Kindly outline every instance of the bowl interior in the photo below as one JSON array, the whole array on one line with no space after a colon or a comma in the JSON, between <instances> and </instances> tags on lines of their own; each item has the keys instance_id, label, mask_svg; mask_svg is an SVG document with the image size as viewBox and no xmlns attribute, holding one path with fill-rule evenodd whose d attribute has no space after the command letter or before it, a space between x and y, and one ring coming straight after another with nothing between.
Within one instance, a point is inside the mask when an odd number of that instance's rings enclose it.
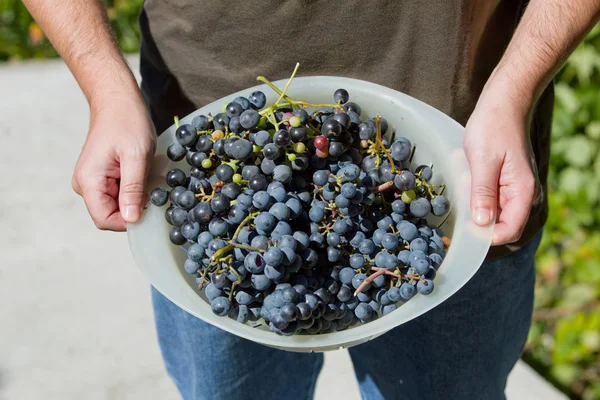
<instances>
[{"instance_id":1,"label":"bowl interior","mask_svg":"<svg viewBox=\"0 0 600 400\"><path fill-rule=\"evenodd\" d=\"M128 236L131 250L138 265L155 288L180 307L203 320L241 337L271 346L296 351L322 351L352 346L371 339L430 310L459 290L475 273L480 266L489 248L493 227L478 227L471 222L469 211L470 175L462 145L464 128L443 113L411 97L390 89L364 81L337 77L303 77L294 79L287 93L293 98L318 103L331 103L334 90L344 87L350 94L350 100L358 103L362 108L361 119L367 119L379 114L387 120L398 136L406 136L416 147L412 165L433 165L434 183L447 185L443 194L451 201L451 210L448 216L429 219L430 223L440 227L453 241L435 279L435 290L428 296L418 295L395 311L375 321L339 332L321 335L299 335L284 337L270 332L264 323L241 324L231 319L214 316L202 291L198 290L194 277L186 273L182 266L187 256L185 250L171 244L168 238L170 227L164 217L165 207L150 206L139 223L128 226ZM149 179L149 187L165 186L164 177L167 171L177 166L186 171L190 170L185 160L177 163L171 161L165 156L166 149L175 139L175 126L171 126L160 136L157 151ZM231 95L207 105L182 119L180 123L188 123L195 115L220 112L222 104L240 95L248 96L253 90L262 90L267 96L267 105L279 97L264 84ZM273 82L282 89L285 81Z\"/></svg>"}]
</instances>

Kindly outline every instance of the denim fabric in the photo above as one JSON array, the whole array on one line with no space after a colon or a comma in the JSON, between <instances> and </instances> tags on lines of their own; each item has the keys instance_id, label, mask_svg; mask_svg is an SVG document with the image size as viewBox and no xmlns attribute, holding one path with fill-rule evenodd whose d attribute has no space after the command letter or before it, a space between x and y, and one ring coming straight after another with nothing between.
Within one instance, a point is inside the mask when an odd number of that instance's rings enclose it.
<instances>
[{"instance_id":1,"label":"denim fabric","mask_svg":"<svg viewBox=\"0 0 600 400\"><path fill-rule=\"evenodd\" d=\"M506 257L485 263L474 277L458 292L444 303L424 315L369 342L349 349L363 399L442 400L467 399L489 400L503 399L507 376L521 354L527 337L533 304L534 272L534 256L542 235L540 231L526 246ZM242 339L211 326L183 311L153 289L153 303L160 346L167 370L185 399L236 400L249 399L266 400L311 399L313 395L316 380L323 363L323 354L293 353L270 348Z\"/></svg>"}]
</instances>

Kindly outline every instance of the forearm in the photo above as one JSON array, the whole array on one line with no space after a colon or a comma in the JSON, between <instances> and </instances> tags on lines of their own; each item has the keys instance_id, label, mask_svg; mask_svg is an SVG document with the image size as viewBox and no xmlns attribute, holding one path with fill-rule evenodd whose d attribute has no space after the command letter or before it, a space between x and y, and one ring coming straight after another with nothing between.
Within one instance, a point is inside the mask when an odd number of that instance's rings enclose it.
<instances>
[{"instance_id":1,"label":"forearm","mask_svg":"<svg viewBox=\"0 0 600 400\"><path fill-rule=\"evenodd\" d=\"M112 34L103 2L98 0L24 0L25 5L44 31L72 72L89 102L92 107L99 103L103 103L116 93L129 93L135 96L139 95L135 79L122 56Z\"/></svg>"},{"instance_id":2,"label":"forearm","mask_svg":"<svg viewBox=\"0 0 600 400\"><path fill-rule=\"evenodd\" d=\"M499 93L505 102L509 102L525 113L529 113L544 89L550 82L573 50L600 18L600 0L531 0L503 57L487 83L484 93Z\"/></svg>"}]
</instances>

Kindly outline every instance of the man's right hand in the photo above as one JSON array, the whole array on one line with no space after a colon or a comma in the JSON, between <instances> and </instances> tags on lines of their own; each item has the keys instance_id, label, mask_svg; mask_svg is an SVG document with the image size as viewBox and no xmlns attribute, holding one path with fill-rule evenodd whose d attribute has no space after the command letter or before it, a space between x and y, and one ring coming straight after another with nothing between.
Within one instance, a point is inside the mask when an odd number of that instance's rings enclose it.
<instances>
[{"instance_id":1,"label":"man's right hand","mask_svg":"<svg viewBox=\"0 0 600 400\"><path fill-rule=\"evenodd\" d=\"M156 145L156 137L152 123L140 95L137 93L133 95L113 95L107 101L94 103L91 108L90 126L88 136L77 163L72 180L72 185L75 192L82 196L92 219L97 227L102 230L125 231L127 223L134 223L139 220L146 199L145 184Z\"/></svg>"}]
</instances>

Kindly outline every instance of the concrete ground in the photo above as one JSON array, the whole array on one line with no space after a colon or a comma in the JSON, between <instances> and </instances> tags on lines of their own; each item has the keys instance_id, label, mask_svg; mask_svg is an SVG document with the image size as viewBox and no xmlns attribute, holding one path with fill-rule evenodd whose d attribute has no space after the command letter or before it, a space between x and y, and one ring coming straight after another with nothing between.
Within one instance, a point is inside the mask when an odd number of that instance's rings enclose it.
<instances>
[{"instance_id":1,"label":"concrete ground","mask_svg":"<svg viewBox=\"0 0 600 400\"><path fill-rule=\"evenodd\" d=\"M70 190L72 170L86 135L89 115L87 105L68 69L59 60L0 66L0 168L2 175L0 182L0 303L0 399L52 400L79 399L175 399L179 397L163 366L157 346L149 298L149 286L130 256L125 235L97 231L88 216L83 201ZM326 354L326 363L317 386L316 399L360 399L347 351ZM509 400L551 400L566 399L524 364L520 362L510 376L507 392ZM131 57L132 65L137 69L137 57Z\"/></svg>"}]
</instances>

